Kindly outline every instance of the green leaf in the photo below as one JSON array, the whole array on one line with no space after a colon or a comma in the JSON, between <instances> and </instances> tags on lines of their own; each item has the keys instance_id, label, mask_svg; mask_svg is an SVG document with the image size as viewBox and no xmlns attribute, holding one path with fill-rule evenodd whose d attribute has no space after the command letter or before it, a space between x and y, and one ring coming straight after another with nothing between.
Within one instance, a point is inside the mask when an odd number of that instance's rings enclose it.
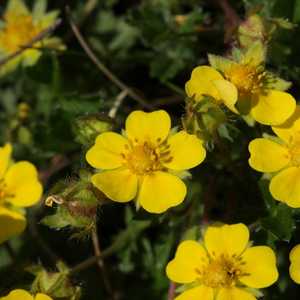
<instances>
[{"instance_id":1,"label":"green leaf","mask_svg":"<svg viewBox=\"0 0 300 300\"><path fill-rule=\"evenodd\" d=\"M295 0L294 7L293 21L297 23L300 21L300 0Z\"/></svg>"},{"instance_id":2,"label":"green leaf","mask_svg":"<svg viewBox=\"0 0 300 300\"><path fill-rule=\"evenodd\" d=\"M276 207L276 203L272 196L271 195L269 189L269 180L260 180L258 183L260 191L261 191L262 196L265 203L266 208L270 211L273 211Z\"/></svg>"},{"instance_id":3,"label":"green leaf","mask_svg":"<svg viewBox=\"0 0 300 300\"><path fill-rule=\"evenodd\" d=\"M289 242L295 229L295 222L293 218L292 211L292 209L286 205L281 203L275 207L271 210L271 215L261 220L261 226L267 231L274 236L275 239L284 241Z\"/></svg>"}]
</instances>

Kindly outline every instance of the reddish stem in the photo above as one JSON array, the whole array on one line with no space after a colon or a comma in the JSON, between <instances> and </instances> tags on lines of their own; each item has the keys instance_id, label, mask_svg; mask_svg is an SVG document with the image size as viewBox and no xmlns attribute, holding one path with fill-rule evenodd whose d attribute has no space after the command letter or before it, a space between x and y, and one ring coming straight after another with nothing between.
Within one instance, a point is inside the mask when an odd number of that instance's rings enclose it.
<instances>
[{"instance_id":1,"label":"reddish stem","mask_svg":"<svg viewBox=\"0 0 300 300\"><path fill-rule=\"evenodd\" d=\"M173 300L175 298L175 294L176 286L174 282L170 282L168 293L168 300Z\"/></svg>"}]
</instances>

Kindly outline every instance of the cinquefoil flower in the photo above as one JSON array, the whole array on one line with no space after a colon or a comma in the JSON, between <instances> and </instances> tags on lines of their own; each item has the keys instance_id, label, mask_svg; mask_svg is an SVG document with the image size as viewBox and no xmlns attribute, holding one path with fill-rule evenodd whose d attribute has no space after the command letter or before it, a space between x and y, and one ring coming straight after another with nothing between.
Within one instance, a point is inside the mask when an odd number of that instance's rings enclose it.
<instances>
[{"instance_id":1,"label":"cinquefoil flower","mask_svg":"<svg viewBox=\"0 0 300 300\"><path fill-rule=\"evenodd\" d=\"M4 147L0 147L0 243L15 235L20 234L25 228L26 224L26 220L22 212L22 208L31 206L38 202L42 194L42 186L38 179L37 169L30 163L26 161L22 161L12 164L11 157L12 148L10 144L6 144Z\"/></svg>"},{"instance_id":2,"label":"cinquefoil flower","mask_svg":"<svg viewBox=\"0 0 300 300\"><path fill-rule=\"evenodd\" d=\"M300 244L298 245L297 245L291 250L289 258L290 258L290 262L291 262L289 270L290 276L295 283L300 284Z\"/></svg>"},{"instance_id":3,"label":"cinquefoil flower","mask_svg":"<svg viewBox=\"0 0 300 300\"><path fill-rule=\"evenodd\" d=\"M176 283L187 284L187 290L177 297L175 300L256 300L255 294L260 294L255 289L265 288L273 284L278 279L278 272L276 266L276 258L272 249L265 246L258 246L250 247L249 242L249 229L243 224L235 224L233 225L209 226L205 232L204 239L201 243L191 240L187 240L182 242L177 249L175 257L167 266L166 270L168 278Z\"/></svg>"},{"instance_id":4,"label":"cinquefoil flower","mask_svg":"<svg viewBox=\"0 0 300 300\"><path fill-rule=\"evenodd\" d=\"M159 213L163 212L169 208L179 204L184 200L186 193L186 187L183 181L177 176L184 171L198 165L204 160L206 153L201 141L195 135L191 135L183 131L170 135L171 123L169 115L165 111L161 110L150 113L146 113L142 111L135 111L130 114L126 121L124 136L113 132L107 132L100 134L97 138L94 146L87 152L86 157L88 163L95 168L103 170L92 176L92 183L99 189L109 198L114 201L121 202L126 202L136 199L137 205L142 207L149 212L155 213Z\"/></svg>"},{"instance_id":5,"label":"cinquefoil flower","mask_svg":"<svg viewBox=\"0 0 300 300\"><path fill-rule=\"evenodd\" d=\"M271 180L269 188L272 195L276 200L283 202L292 207L296 208L300 208L300 107L297 106L296 112L286 123L279 127L272 126L272 129L278 137L277 139L257 138L250 142L249 146L250 156L249 163L252 168L260 172L275 173L275 175Z\"/></svg>"},{"instance_id":6,"label":"cinquefoil flower","mask_svg":"<svg viewBox=\"0 0 300 300\"><path fill-rule=\"evenodd\" d=\"M22 0L9 0L0 25L0 60L18 51L24 46L32 41L37 35L50 26L53 25L57 18L59 12L55 11L47 13L46 10L46 1L42 0L36 1L32 14L28 9ZM29 66L34 65L42 54L38 48L45 47L50 48L63 49L64 47L60 39L53 37L51 38L47 37L42 40L37 42L30 48L25 50L19 55L0 67L0 75L1 75L14 70L20 63L24 66Z\"/></svg>"},{"instance_id":7,"label":"cinquefoil flower","mask_svg":"<svg viewBox=\"0 0 300 300\"><path fill-rule=\"evenodd\" d=\"M257 122L268 125L279 125L286 121L294 112L296 105L295 99L288 93L281 91L288 88L289 84L285 81L266 71L263 64L264 58L263 51L260 46L255 46L243 55L241 52L236 60L231 60L218 56L210 55L209 59L212 66L198 66L192 71L191 78L185 85L187 95L197 101L201 101L206 96L212 97L217 103L225 105L234 113L252 117Z\"/></svg>"},{"instance_id":8,"label":"cinquefoil flower","mask_svg":"<svg viewBox=\"0 0 300 300\"><path fill-rule=\"evenodd\" d=\"M7 296L3 297L0 298L0 300L52 300L52 298L44 294L40 293L39 293L34 296L31 295L31 294L24 290L18 289L11 291Z\"/></svg>"}]
</instances>

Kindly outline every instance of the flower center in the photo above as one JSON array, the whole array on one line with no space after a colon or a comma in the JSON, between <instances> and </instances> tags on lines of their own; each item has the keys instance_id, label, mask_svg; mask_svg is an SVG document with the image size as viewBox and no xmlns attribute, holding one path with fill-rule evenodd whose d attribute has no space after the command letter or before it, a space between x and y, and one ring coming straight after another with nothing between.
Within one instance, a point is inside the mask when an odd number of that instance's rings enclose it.
<instances>
[{"instance_id":1,"label":"flower center","mask_svg":"<svg viewBox=\"0 0 300 300\"><path fill-rule=\"evenodd\" d=\"M213 288L228 288L234 286L237 282L240 277L246 275L241 271L241 267L243 264L242 260L238 257L234 256L229 257L225 256L219 256L221 257L211 260L210 262L206 267L196 270L199 275L199 281L206 286Z\"/></svg>"},{"instance_id":2,"label":"flower center","mask_svg":"<svg viewBox=\"0 0 300 300\"><path fill-rule=\"evenodd\" d=\"M134 173L138 175L145 175L157 171L165 169L163 165L164 162L168 162L173 159L170 155L169 147L166 143L156 146L154 146L147 142L141 143L137 141L131 143L131 145L125 149L125 151L122 155L124 159L124 165L130 169Z\"/></svg>"},{"instance_id":3,"label":"flower center","mask_svg":"<svg viewBox=\"0 0 300 300\"><path fill-rule=\"evenodd\" d=\"M5 15L4 20L5 18L5 26L0 34L0 43L2 47L6 49L8 53L13 53L19 50L23 46L30 42L34 37L40 33L41 29L33 23L33 18L29 15L17 15L10 13Z\"/></svg>"},{"instance_id":4,"label":"flower center","mask_svg":"<svg viewBox=\"0 0 300 300\"><path fill-rule=\"evenodd\" d=\"M0 205L4 203L9 197L11 197L13 196L9 194L7 190L6 185L3 179L0 179Z\"/></svg>"},{"instance_id":5,"label":"flower center","mask_svg":"<svg viewBox=\"0 0 300 300\"><path fill-rule=\"evenodd\" d=\"M299 137L294 138L296 139L291 140L288 147L290 156L291 158L292 165L296 166L300 166L300 132L298 133Z\"/></svg>"},{"instance_id":6,"label":"flower center","mask_svg":"<svg viewBox=\"0 0 300 300\"><path fill-rule=\"evenodd\" d=\"M257 93L263 88L264 82L266 78L266 73L258 68L247 64L240 64L231 67L225 74L226 79L227 79L236 86L240 94L244 95Z\"/></svg>"}]
</instances>

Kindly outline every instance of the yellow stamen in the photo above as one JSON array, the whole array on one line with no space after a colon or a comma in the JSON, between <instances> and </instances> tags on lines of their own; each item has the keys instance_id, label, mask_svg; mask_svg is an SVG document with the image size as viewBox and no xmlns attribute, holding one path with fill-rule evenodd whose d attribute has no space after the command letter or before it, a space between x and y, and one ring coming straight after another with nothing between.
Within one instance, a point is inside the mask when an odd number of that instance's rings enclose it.
<instances>
[{"instance_id":1,"label":"yellow stamen","mask_svg":"<svg viewBox=\"0 0 300 300\"><path fill-rule=\"evenodd\" d=\"M227 79L236 86L240 94L244 94L245 95L258 93L262 88L267 75L266 73L260 70L260 68L256 67L246 64L238 64L240 65L235 65L230 68L225 74L226 79Z\"/></svg>"},{"instance_id":2,"label":"yellow stamen","mask_svg":"<svg viewBox=\"0 0 300 300\"><path fill-rule=\"evenodd\" d=\"M13 196L13 194L12 194L7 191L7 187L3 179L0 179L0 204L1 204L8 200L8 198L14 197Z\"/></svg>"},{"instance_id":3,"label":"yellow stamen","mask_svg":"<svg viewBox=\"0 0 300 300\"><path fill-rule=\"evenodd\" d=\"M170 155L169 146L165 143L158 145L154 146L149 143L145 142L133 141L135 142L131 142L131 146L126 149L122 155L124 159L124 165L130 169L134 173L138 175L144 175L149 174L155 171L164 170L163 162L168 162L173 159Z\"/></svg>"},{"instance_id":4,"label":"yellow stamen","mask_svg":"<svg viewBox=\"0 0 300 300\"><path fill-rule=\"evenodd\" d=\"M292 165L299 167L300 165L300 131L298 135L299 136L297 136L290 140L287 146L289 150L289 152L291 159Z\"/></svg>"},{"instance_id":5,"label":"yellow stamen","mask_svg":"<svg viewBox=\"0 0 300 300\"><path fill-rule=\"evenodd\" d=\"M241 266L243 265L243 261L239 257L233 256L227 256L223 255L219 257L211 260L207 266L203 266L195 271L199 274L198 281L206 286L213 288L228 288L236 285L240 277L246 275L241 270Z\"/></svg>"}]
</instances>

